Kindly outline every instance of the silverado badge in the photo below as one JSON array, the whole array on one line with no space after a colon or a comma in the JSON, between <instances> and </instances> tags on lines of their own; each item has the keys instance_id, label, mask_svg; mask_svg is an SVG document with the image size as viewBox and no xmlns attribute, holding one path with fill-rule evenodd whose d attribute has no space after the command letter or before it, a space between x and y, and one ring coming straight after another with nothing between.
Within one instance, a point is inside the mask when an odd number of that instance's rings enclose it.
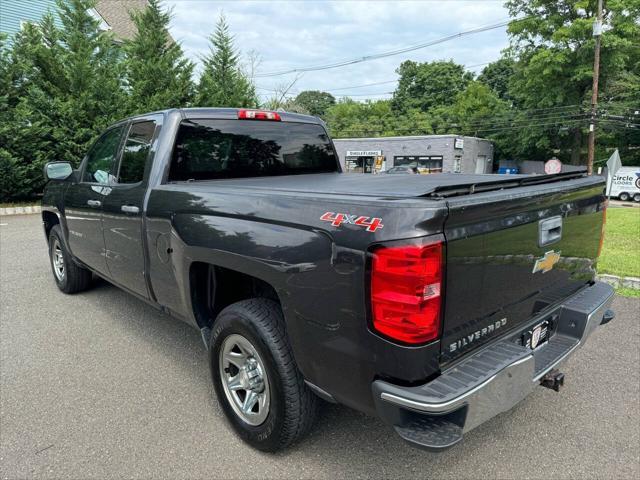
<instances>
[{"instance_id":1,"label":"silverado badge","mask_svg":"<svg viewBox=\"0 0 640 480\"><path fill-rule=\"evenodd\" d=\"M556 252L552 250L545 253L543 257L536 259L533 269L532 273L540 272L545 273L551 270L554 266L561 258L560 252Z\"/></svg>"}]
</instances>

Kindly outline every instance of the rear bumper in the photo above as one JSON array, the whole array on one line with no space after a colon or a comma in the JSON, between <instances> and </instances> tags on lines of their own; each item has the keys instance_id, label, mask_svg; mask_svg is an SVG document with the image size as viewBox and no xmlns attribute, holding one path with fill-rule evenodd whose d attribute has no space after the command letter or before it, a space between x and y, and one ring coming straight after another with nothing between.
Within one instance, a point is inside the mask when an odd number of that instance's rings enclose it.
<instances>
[{"instance_id":1,"label":"rear bumper","mask_svg":"<svg viewBox=\"0 0 640 480\"><path fill-rule=\"evenodd\" d=\"M547 312L544 317L555 316L557 323L555 334L545 343L534 351L515 343L521 332L499 341L466 358L429 383L413 387L405 387L378 380L372 384L373 396L377 411L381 418L391 424L402 438L414 445L428 449L437 450L451 447L461 440L463 434L499 414L510 409L535 389L543 376L556 367L581 346L598 326L611 320L611 312L607 312L614 296L614 289L606 284L598 282L571 297L552 312Z\"/></svg>"}]
</instances>

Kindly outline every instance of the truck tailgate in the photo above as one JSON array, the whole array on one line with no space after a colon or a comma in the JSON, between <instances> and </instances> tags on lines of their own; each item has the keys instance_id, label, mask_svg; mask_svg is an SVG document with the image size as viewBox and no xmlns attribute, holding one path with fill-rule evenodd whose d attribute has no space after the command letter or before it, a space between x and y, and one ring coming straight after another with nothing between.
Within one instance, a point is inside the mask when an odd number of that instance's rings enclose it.
<instances>
[{"instance_id":1,"label":"truck tailgate","mask_svg":"<svg viewBox=\"0 0 640 480\"><path fill-rule=\"evenodd\" d=\"M525 322L546 308L555 305L593 280L599 247L605 207L604 182L600 177L583 177L555 183L534 185L474 194L472 189L466 196L458 194L447 199L449 213L444 229L447 242L447 262L445 308L442 337L442 364L458 358L506 332L522 327Z\"/></svg>"}]
</instances>

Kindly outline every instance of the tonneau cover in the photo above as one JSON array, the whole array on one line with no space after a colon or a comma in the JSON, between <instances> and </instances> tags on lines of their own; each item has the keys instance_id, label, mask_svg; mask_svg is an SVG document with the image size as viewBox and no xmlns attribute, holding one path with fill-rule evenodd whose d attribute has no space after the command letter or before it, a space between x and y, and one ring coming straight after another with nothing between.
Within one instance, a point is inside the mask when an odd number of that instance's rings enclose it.
<instances>
[{"instance_id":1,"label":"tonneau cover","mask_svg":"<svg viewBox=\"0 0 640 480\"><path fill-rule=\"evenodd\" d=\"M567 174L549 175L506 175L484 174L447 174L413 175L323 173L315 174L262 177L235 179L212 180L191 182L194 189L207 188L211 186L254 189L261 189L292 192L349 195L366 196L370 195L409 198L424 196L452 196L496 189L511 188L529 184L547 183L582 176L584 172L572 172Z\"/></svg>"}]
</instances>

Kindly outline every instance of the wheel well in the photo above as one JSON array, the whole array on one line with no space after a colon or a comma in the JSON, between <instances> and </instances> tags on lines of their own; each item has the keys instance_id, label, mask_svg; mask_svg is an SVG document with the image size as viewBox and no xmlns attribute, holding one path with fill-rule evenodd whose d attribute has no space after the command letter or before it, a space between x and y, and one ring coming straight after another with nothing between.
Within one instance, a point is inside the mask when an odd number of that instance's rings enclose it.
<instances>
[{"instance_id":1,"label":"wheel well","mask_svg":"<svg viewBox=\"0 0 640 480\"><path fill-rule=\"evenodd\" d=\"M42 214L43 223L45 231L46 237L48 240L50 232L54 225L60 224L58 216L54 213L49 211L44 211Z\"/></svg>"},{"instance_id":2,"label":"wheel well","mask_svg":"<svg viewBox=\"0 0 640 480\"><path fill-rule=\"evenodd\" d=\"M194 262L191 266L190 272L191 298L195 317L199 327L210 327L220 311L229 305L238 301L257 297L270 299L280 303L279 298L274 288L268 283L255 277L225 268L201 262Z\"/></svg>"}]
</instances>

